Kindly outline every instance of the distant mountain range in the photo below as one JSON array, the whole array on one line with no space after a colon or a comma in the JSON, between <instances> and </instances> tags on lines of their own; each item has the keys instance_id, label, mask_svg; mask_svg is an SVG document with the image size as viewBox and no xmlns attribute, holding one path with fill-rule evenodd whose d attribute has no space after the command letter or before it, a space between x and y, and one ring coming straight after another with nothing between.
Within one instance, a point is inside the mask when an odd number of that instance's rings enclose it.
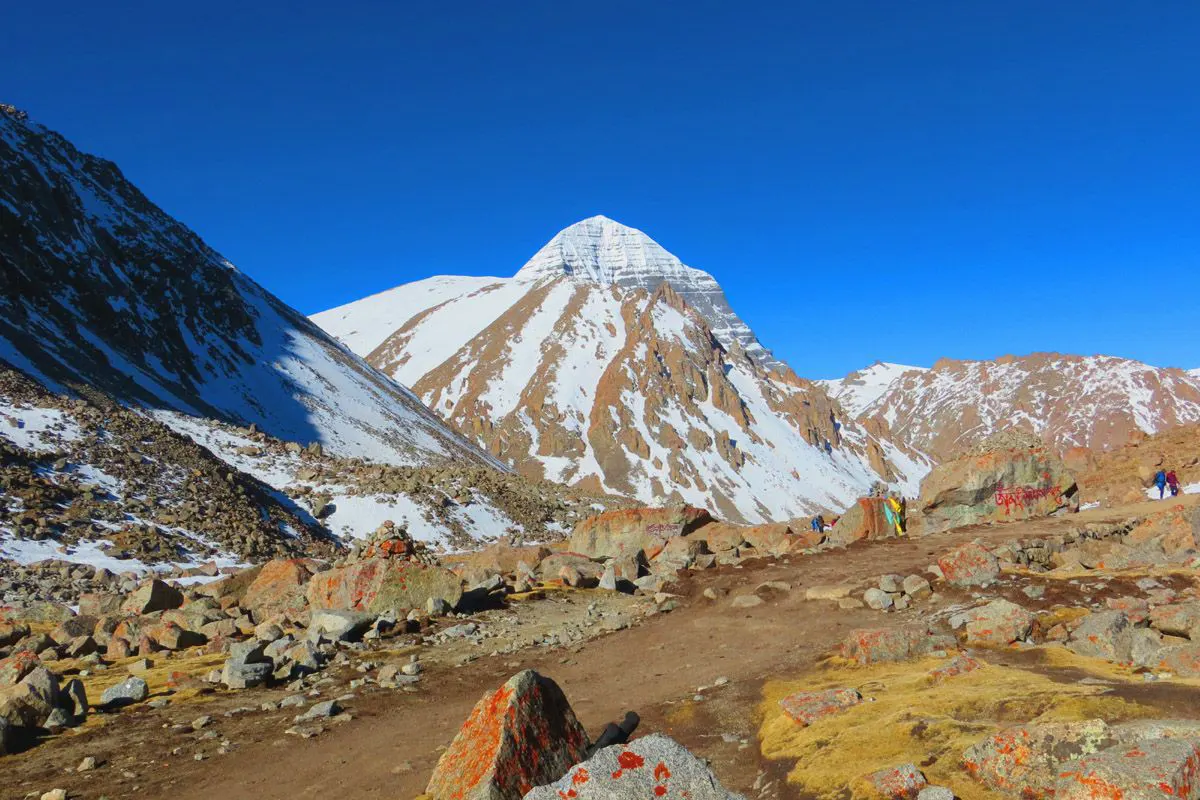
<instances>
[{"instance_id":1,"label":"distant mountain range","mask_svg":"<svg viewBox=\"0 0 1200 800\"><path fill-rule=\"evenodd\" d=\"M1200 370L1163 369L1132 360L1106 356L1079 356L1039 353L1021 357L1007 356L991 361L941 360L929 369L879 363L838 380L819 382L853 416L881 424L908 445L943 460L1008 426L1032 431L1060 451L1080 446L1105 450L1121 446L1136 432L1153 434L1178 425L1200 422Z\"/></svg>"}]
</instances>

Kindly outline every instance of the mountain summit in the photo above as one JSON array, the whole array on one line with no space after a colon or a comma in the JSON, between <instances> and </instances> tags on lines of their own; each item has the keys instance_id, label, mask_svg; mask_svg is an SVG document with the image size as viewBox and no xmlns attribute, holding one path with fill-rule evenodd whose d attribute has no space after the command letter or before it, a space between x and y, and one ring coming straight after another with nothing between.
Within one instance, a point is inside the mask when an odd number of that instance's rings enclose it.
<instances>
[{"instance_id":1,"label":"mountain summit","mask_svg":"<svg viewBox=\"0 0 1200 800\"><path fill-rule=\"evenodd\" d=\"M881 479L912 493L929 465L921 455L897 448L873 430L847 421L821 388L773 362L747 326L730 309L721 288L709 274L687 266L640 231L597 216L562 230L512 278L434 276L313 316L315 321L381 370L406 384L456 428L525 474L651 502L682 501L711 508L727 519L746 521L786 520L820 510L840 510Z\"/></svg>"},{"instance_id":2,"label":"mountain summit","mask_svg":"<svg viewBox=\"0 0 1200 800\"><path fill-rule=\"evenodd\" d=\"M736 344L769 369L783 366L758 340L748 326L731 308L720 285L709 273L688 266L645 233L601 215L597 215L578 222L560 231L525 264L515 276L517 280L535 280L563 276L572 280L615 286L627 289L640 288L652 292L666 281L694 309L703 316L720 343L728 348Z\"/></svg>"}]
</instances>

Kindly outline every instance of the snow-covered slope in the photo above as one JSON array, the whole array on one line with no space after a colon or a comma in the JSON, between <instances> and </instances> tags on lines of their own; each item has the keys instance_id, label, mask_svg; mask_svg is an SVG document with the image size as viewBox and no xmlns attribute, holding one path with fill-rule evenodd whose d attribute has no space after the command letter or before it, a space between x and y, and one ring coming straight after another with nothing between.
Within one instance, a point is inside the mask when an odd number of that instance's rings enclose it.
<instances>
[{"instance_id":1,"label":"snow-covered slope","mask_svg":"<svg viewBox=\"0 0 1200 800\"><path fill-rule=\"evenodd\" d=\"M11 110L0 112L0 279L0 358L56 390L81 383L125 402L257 426L284 440L321 443L332 452L403 464L451 461L500 466L448 428L406 389L394 383L241 273L182 224L165 214L125 179L114 164L79 152L66 139Z\"/></svg>"},{"instance_id":2,"label":"snow-covered slope","mask_svg":"<svg viewBox=\"0 0 1200 800\"><path fill-rule=\"evenodd\" d=\"M889 391L890 387L902 376L911 372L923 372L925 368L902 365L884 362L876 362L871 366L859 371L853 372L841 379L817 381L843 408L850 415L857 416Z\"/></svg>"},{"instance_id":3,"label":"snow-covered slope","mask_svg":"<svg viewBox=\"0 0 1200 800\"><path fill-rule=\"evenodd\" d=\"M1178 369L1154 367L1140 362L1108 356L1080 356L1040 353L1022 357L1007 356L993 361L939 361L932 369L906 371L892 377L877 394L878 380L868 392L842 404L864 419L882 420L899 440L943 460L1006 427L1017 427L1034 432L1059 449L1081 446L1104 449L1122 446L1135 431L1154 433L1176 425L1200 421L1200 377ZM888 371L870 368L841 380L842 392L851 392L851 377L873 372L886 377ZM876 396L864 406L863 402L869 394Z\"/></svg>"},{"instance_id":4,"label":"snow-covered slope","mask_svg":"<svg viewBox=\"0 0 1200 800\"><path fill-rule=\"evenodd\" d=\"M876 481L885 480L912 493L928 467L922 456L906 452L839 415L823 389L766 360L752 332L731 336L736 316L709 302L705 310L691 305L724 298L712 277L684 265L643 234L603 218L592 218L561 232L512 279L433 279L410 284L314 317L332 332L352 340L373 365L407 383L452 424L525 473L656 502L673 499L709 506L728 518L752 521L794 518L818 508L841 509ZM378 320L394 321L409 314L378 346ZM464 293L448 299L441 289L457 285ZM678 280L692 291L691 297L675 288ZM755 355L742 346L743 339L753 342Z\"/></svg>"}]
</instances>

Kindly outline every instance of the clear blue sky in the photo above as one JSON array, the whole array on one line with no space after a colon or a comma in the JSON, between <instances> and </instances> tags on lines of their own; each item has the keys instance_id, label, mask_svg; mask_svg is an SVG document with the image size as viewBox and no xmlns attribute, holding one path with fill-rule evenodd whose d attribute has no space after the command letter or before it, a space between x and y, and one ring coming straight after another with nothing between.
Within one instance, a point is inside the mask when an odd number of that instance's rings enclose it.
<instances>
[{"instance_id":1,"label":"clear blue sky","mask_svg":"<svg viewBox=\"0 0 1200 800\"><path fill-rule=\"evenodd\" d=\"M1190 0L807 2L488 2L17 3L6 6L0 38L0 100L18 105L86 150L112 158L152 199L188 224L250 275L307 314L434 273L511 274L560 227L599 212L646 231L688 263L711 271L763 341L808 377L832 377L879 359L913 363L1045 350L1125 355L1163 365L1200 366L1200 3Z\"/></svg>"}]
</instances>

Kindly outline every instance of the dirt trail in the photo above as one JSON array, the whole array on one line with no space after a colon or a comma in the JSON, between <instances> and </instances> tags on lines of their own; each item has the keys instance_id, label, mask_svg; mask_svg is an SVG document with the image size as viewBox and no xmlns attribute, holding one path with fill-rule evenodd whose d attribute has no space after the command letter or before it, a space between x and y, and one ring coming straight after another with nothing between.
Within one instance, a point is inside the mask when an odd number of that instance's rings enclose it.
<instances>
[{"instance_id":1,"label":"dirt trail","mask_svg":"<svg viewBox=\"0 0 1200 800\"><path fill-rule=\"evenodd\" d=\"M515 654L483 658L461 667L437 666L426 672L419 693L383 692L363 695L346 703L357 718L307 742L284 734L280 715L249 714L219 721L220 732L239 746L217 760L196 762L188 755L172 757L160 717L137 715L75 744L66 739L9 759L8 765L23 779L0 792L4 798L22 796L31 789L59 785L52 776L101 746L110 752L138 752L137 778L122 779L117 764L89 780L85 796L129 797L135 784L138 796L203 800L262 800L336 796L410 798L420 794L437 759L481 695L519 669L529 667L551 676L562 686L583 724L593 733L631 708L643 715L642 732L666 731L714 762L715 771L731 789L748 793L760 770L783 769L759 764L753 716L763 680L804 671L854 628L918 620L927 610L912 609L886 616L871 610L838 610L832 603L804 601L805 587L848 580L863 582L886 572L918 573L949 547L978 538L995 541L1052 534L1086 522L1118 521L1148 510L1146 504L1123 508L1094 510L1072 517L949 532L918 539L889 540L782 562L764 562L689 574L674 590L685 598L679 609L568 650L528 650ZM764 605L748 609L731 608L731 597L751 592L764 581L788 581L793 591L771 594ZM730 685L710 693L714 702L694 705L686 718L675 712L702 687L720 677L729 678ZM729 593L714 603L701 594L708 587ZM776 793L751 796L796 797L783 786ZM184 710L172 717L191 719Z\"/></svg>"}]
</instances>

